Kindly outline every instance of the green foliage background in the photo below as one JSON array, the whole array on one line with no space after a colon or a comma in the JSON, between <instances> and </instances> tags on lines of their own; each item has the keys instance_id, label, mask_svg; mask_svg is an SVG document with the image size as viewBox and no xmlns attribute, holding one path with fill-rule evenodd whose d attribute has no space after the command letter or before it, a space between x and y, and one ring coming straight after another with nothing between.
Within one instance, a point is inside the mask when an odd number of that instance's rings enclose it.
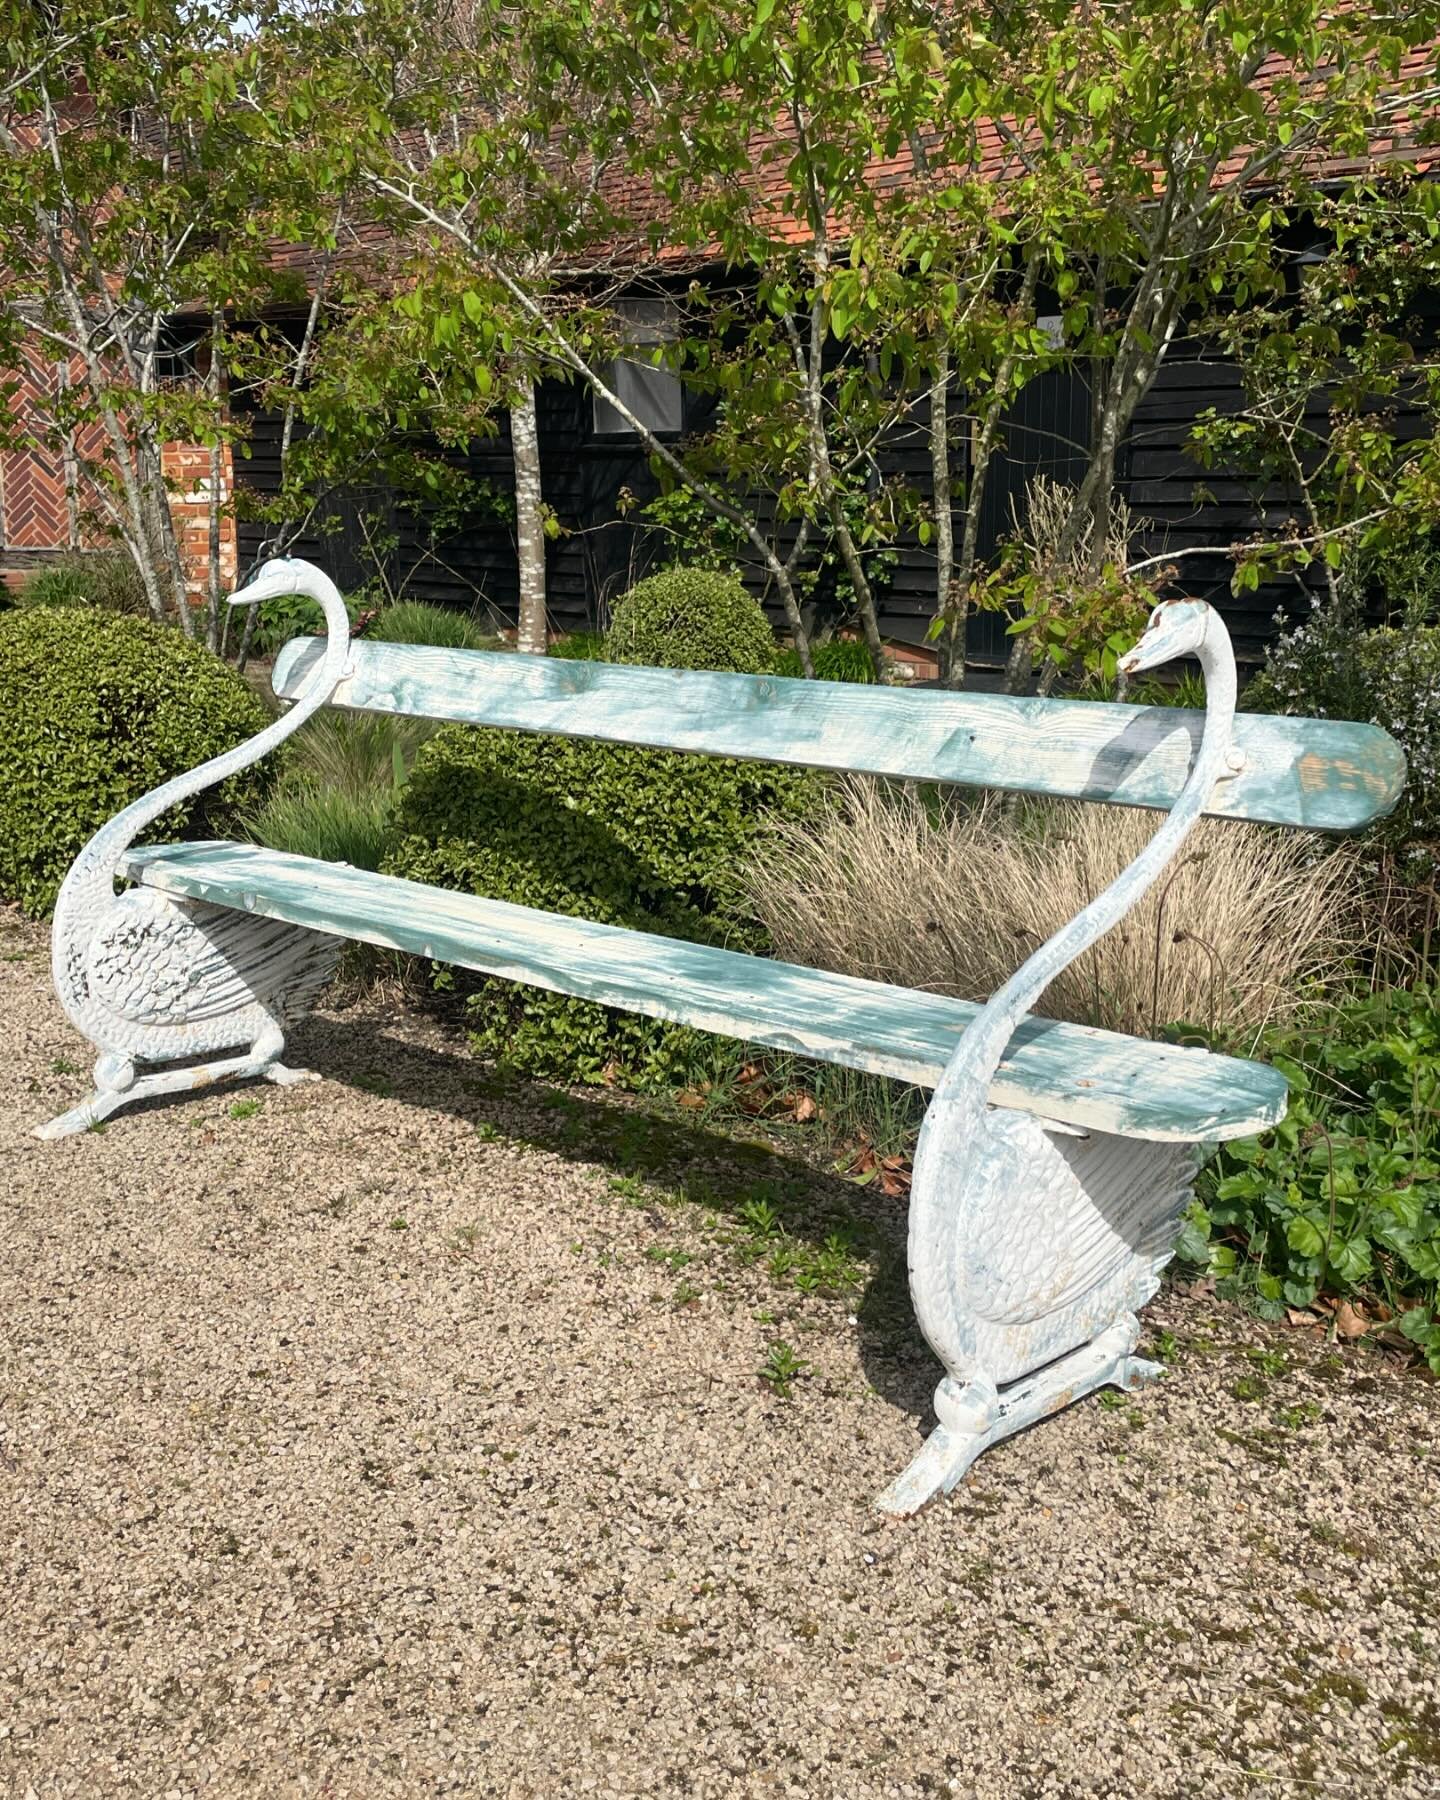
<instances>
[{"instance_id":1,"label":"green foliage background","mask_svg":"<svg viewBox=\"0 0 1440 1800\"><path fill-rule=\"evenodd\" d=\"M1249 1299L1264 1316L1281 1318L1288 1307L1307 1308L1320 1293L1347 1295L1384 1307L1440 1373L1440 1326L1435 1318L1440 1289L1440 997L1432 987L1387 991L1334 1008L1305 1029L1273 1037L1265 1051L1291 1082L1287 1119L1266 1135L1224 1146L1203 1176L1198 1201L1179 1246L1182 1260L1207 1265L1224 1296Z\"/></svg>"},{"instance_id":2,"label":"green foliage background","mask_svg":"<svg viewBox=\"0 0 1440 1800\"><path fill-rule=\"evenodd\" d=\"M457 725L444 727L421 751L400 803L389 873L545 910L693 941L760 949L759 933L739 907L731 876L763 814L804 808L817 790L813 776L769 765ZM453 974L468 993L476 1051L540 1076L577 1082L620 1077L643 1087L678 1079L702 1053L701 1033L498 979L480 979ZM763 613L732 577L686 571L650 578L618 604L605 656L760 673L772 667L775 646Z\"/></svg>"},{"instance_id":3,"label":"green foliage background","mask_svg":"<svg viewBox=\"0 0 1440 1800\"><path fill-rule=\"evenodd\" d=\"M0 615L0 892L35 916L48 912L71 861L95 830L139 795L247 739L268 723L267 710L242 678L207 650L167 628L91 608L27 608ZM271 777L269 759L166 814L148 833L151 841L224 834L235 812L258 801Z\"/></svg>"}]
</instances>

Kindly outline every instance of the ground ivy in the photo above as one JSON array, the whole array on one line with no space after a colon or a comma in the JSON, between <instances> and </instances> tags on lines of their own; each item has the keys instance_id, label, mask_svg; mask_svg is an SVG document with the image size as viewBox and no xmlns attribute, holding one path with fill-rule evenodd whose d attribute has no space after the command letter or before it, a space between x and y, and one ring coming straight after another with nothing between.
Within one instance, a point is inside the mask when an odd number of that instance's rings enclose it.
<instances>
[{"instance_id":1,"label":"ground ivy","mask_svg":"<svg viewBox=\"0 0 1440 1800\"><path fill-rule=\"evenodd\" d=\"M1223 1146L1206 1172L1180 1244L1181 1258L1208 1266L1222 1293L1247 1296L1265 1316L1280 1317L1287 1307L1308 1307L1322 1292L1353 1297L1382 1305L1440 1373L1440 1063L1440 996L1431 988L1387 992L1343 1005L1305 1029L1274 1037L1267 1050L1291 1085L1287 1119L1262 1136Z\"/></svg>"}]
</instances>

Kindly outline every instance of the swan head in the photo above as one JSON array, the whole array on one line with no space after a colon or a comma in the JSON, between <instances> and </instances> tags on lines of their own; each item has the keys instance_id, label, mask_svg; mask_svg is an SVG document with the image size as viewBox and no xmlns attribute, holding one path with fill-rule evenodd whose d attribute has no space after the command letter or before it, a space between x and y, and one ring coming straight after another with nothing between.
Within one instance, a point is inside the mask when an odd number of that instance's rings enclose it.
<instances>
[{"instance_id":1,"label":"swan head","mask_svg":"<svg viewBox=\"0 0 1440 1800\"><path fill-rule=\"evenodd\" d=\"M229 595L226 604L233 606L249 606L271 598L297 593L316 594L314 583L306 578L322 573L301 559L279 557L269 559L256 570L246 584Z\"/></svg>"},{"instance_id":2,"label":"swan head","mask_svg":"<svg viewBox=\"0 0 1440 1800\"><path fill-rule=\"evenodd\" d=\"M1135 645L1119 660L1118 669L1128 676L1154 669L1185 656L1198 654L1204 646L1215 615L1207 602L1193 599L1179 599L1160 603L1153 610L1145 631Z\"/></svg>"}]
</instances>

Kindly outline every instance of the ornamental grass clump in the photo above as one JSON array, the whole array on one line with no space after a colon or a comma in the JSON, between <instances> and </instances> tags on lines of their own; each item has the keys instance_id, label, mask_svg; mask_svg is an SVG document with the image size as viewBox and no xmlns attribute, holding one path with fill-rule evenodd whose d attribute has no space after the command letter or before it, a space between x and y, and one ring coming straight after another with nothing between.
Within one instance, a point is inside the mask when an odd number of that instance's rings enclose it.
<instances>
[{"instance_id":1,"label":"ornamental grass clump","mask_svg":"<svg viewBox=\"0 0 1440 1800\"><path fill-rule=\"evenodd\" d=\"M23 608L95 607L104 611L142 617L148 611L143 581L133 559L124 551L75 551L61 555L29 574L19 592L19 605Z\"/></svg>"},{"instance_id":2,"label":"ornamental grass clump","mask_svg":"<svg viewBox=\"0 0 1440 1800\"><path fill-rule=\"evenodd\" d=\"M269 796L241 820L244 835L271 848L373 871L379 868L390 845L392 824L399 796L422 744L439 728L432 720L396 715L345 711L328 708L307 721L288 745L285 766Z\"/></svg>"},{"instance_id":3,"label":"ornamental grass clump","mask_svg":"<svg viewBox=\"0 0 1440 1800\"><path fill-rule=\"evenodd\" d=\"M64 873L90 836L124 806L159 785L263 730L270 715L246 682L211 652L172 629L88 607L58 609L30 607L0 615L0 894L37 916L50 911ZM241 772L164 815L147 834L149 841L226 835L237 814L260 802L273 772L266 763Z\"/></svg>"},{"instance_id":4,"label":"ornamental grass clump","mask_svg":"<svg viewBox=\"0 0 1440 1800\"><path fill-rule=\"evenodd\" d=\"M778 822L757 841L741 875L746 898L782 958L979 1002L996 990L1036 947L1076 915L1138 853L1160 822L1156 813L1064 802L963 800L932 791L855 777L842 784L837 806L817 820ZM1349 957L1364 883L1357 855L1304 834L1230 821L1204 820L1170 869L1119 926L1054 980L1037 1009L1049 1016L1153 1037L1180 1021L1241 1046L1269 1022L1290 1016L1343 971Z\"/></svg>"},{"instance_id":5,"label":"ornamental grass clump","mask_svg":"<svg viewBox=\"0 0 1440 1800\"><path fill-rule=\"evenodd\" d=\"M496 635L486 631L468 614L452 608L415 600L402 600L383 608L364 633L370 639L380 642L478 650L494 650L504 648Z\"/></svg>"}]
</instances>

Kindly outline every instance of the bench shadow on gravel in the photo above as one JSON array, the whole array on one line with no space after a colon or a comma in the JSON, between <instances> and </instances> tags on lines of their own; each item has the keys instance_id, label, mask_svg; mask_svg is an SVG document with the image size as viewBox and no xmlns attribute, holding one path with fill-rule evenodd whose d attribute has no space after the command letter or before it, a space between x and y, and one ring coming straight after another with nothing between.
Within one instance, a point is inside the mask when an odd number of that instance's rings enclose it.
<instances>
[{"instance_id":1,"label":"bench shadow on gravel","mask_svg":"<svg viewBox=\"0 0 1440 1800\"><path fill-rule=\"evenodd\" d=\"M667 1196L697 1203L746 1234L746 1209L762 1203L772 1209L785 1242L818 1251L839 1234L863 1270L860 1288L814 1290L841 1317L856 1316L861 1361L869 1384L891 1405L927 1423L931 1394L940 1371L916 1324L909 1296L905 1252L906 1202L849 1181L799 1154L670 1113L663 1102L604 1089L567 1089L494 1068L469 1056L463 1046L428 1046L395 1035L359 1009L339 1017L313 1017L297 1027L287 1046L287 1060L365 1092L427 1110L443 1110L456 1119L528 1148L600 1167L631 1189L624 1197L654 1226L659 1244L668 1225ZM776 1276L778 1297L787 1290Z\"/></svg>"}]
</instances>

